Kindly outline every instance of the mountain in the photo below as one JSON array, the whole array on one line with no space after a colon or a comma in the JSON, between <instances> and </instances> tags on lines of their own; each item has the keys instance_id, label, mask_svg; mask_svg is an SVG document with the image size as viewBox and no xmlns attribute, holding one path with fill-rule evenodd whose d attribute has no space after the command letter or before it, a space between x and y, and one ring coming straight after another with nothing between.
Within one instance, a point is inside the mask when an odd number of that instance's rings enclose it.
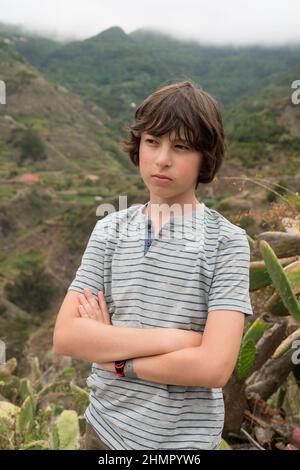
<instances>
[{"instance_id":1,"label":"mountain","mask_svg":"<svg viewBox=\"0 0 300 470\"><path fill-rule=\"evenodd\" d=\"M47 158L33 164L35 170L54 171L63 170L108 172L121 171L129 167L128 162L118 149L117 142L113 141L107 126L109 119L104 111L95 105L87 102L79 96L60 85L46 78L38 71L27 63L22 56L15 52L4 42L0 42L1 79L6 83L7 95L7 104L0 107L0 129L2 140L2 145L0 149L0 173L4 175L13 170L18 160L20 152L19 146L24 135L29 128L34 130L41 140L44 147ZM33 168L31 159L24 161L24 167L27 171Z\"/></svg>"},{"instance_id":2,"label":"mountain","mask_svg":"<svg viewBox=\"0 0 300 470\"><path fill-rule=\"evenodd\" d=\"M175 39L167 35L142 29L126 34L120 27L113 27L85 40L62 44L58 47L52 43L48 53L42 55L37 49L36 43L29 38L21 41L15 40L13 45L31 62L52 79L80 94L104 108L110 117L120 123L119 129L132 117L132 108L157 87L171 80L191 78L217 97L224 107L229 106L248 94L270 83L300 61L300 47L220 47L203 45L195 41L184 41Z\"/></svg>"},{"instance_id":3,"label":"mountain","mask_svg":"<svg viewBox=\"0 0 300 470\"><path fill-rule=\"evenodd\" d=\"M130 200L139 191L135 186L138 182L137 171L119 149L117 140L107 125L110 121L104 110L62 86L46 78L7 43L0 41L0 79L6 83L6 105L0 105L0 241L1 246L0 263L0 324L1 338L6 342L8 357L21 355L27 336L56 312L69 281L78 265L86 238L97 221L96 210L101 200L114 203L118 194L126 194ZM12 283L13 287L9 294L5 287Z\"/></svg>"},{"instance_id":4,"label":"mountain","mask_svg":"<svg viewBox=\"0 0 300 470\"><path fill-rule=\"evenodd\" d=\"M226 109L223 115L230 142L230 160L238 162L249 168L264 169L264 173L275 176L279 174L292 176L299 174L300 148L300 106L292 103L292 93L296 90L291 87L294 80L300 76L300 66L293 68L275 80L269 85L251 93L234 105Z\"/></svg>"},{"instance_id":5,"label":"mountain","mask_svg":"<svg viewBox=\"0 0 300 470\"><path fill-rule=\"evenodd\" d=\"M296 191L299 185L299 108L290 104L290 81L300 77L298 48L232 48L210 47L189 41L182 42L164 35L142 30L127 35L120 27L111 28L83 41L62 43L13 29L6 29L0 26L0 79L7 83L7 105L0 107L0 241L3 249L0 258L0 328L6 328L11 354L19 355L32 326L36 328L45 318L51 321L68 284L73 276L96 218L97 197L117 207L117 195L128 195L128 205L147 200L146 191L137 171L118 147L118 143L139 102L157 87L170 81L192 78L220 100L229 145L228 153L219 176L211 185L199 188L200 198L204 198L207 205L219 210L233 222L243 226L252 237L262 228L262 220L271 229L280 226L278 215L269 222L261 215L250 216L249 208L262 209L269 205L270 195L265 187L254 186L255 175L268 176L275 182L285 177L286 184ZM36 292L51 292L50 283L54 282L56 295L52 303L40 314L30 312L22 303L24 292L18 276L24 271L30 273L31 266L41 262L51 280L33 274L25 278L25 292L34 290L37 279L45 284ZM230 177L250 181L246 191L236 190L231 182ZM15 296L9 300L3 286L15 281ZM43 333L49 336L48 326Z\"/></svg>"},{"instance_id":6,"label":"mountain","mask_svg":"<svg viewBox=\"0 0 300 470\"><path fill-rule=\"evenodd\" d=\"M20 25L11 25L0 22L0 37L5 43L14 47L17 45L17 49L32 65L37 66L42 62L44 57L61 47L62 43L37 34L33 34L30 30L26 29Z\"/></svg>"}]
</instances>

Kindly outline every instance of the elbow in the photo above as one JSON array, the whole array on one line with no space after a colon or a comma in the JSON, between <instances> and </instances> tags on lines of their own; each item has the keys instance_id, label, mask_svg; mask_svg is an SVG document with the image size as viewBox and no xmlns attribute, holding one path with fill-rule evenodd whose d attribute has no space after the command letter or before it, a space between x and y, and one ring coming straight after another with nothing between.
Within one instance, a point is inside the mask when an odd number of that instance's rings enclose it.
<instances>
[{"instance_id":1,"label":"elbow","mask_svg":"<svg viewBox=\"0 0 300 470\"><path fill-rule=\"evenodd\" d=\"M213 379L214 384L213 387L216 388L224 388L228 382L232 374L232 370L230 368L230 370L223 365L222 367L216 368L217 372L214 377L214 381Z\"/></svg>"},{"instance_id":2,"label":"elbow","mask_svg":"<svg viewBox=\"0 0 300 470\"><path fill-rule=\"evenodd\" d=\"M228 381L228 379L224 377L224 376L220 374L219 376L215 378L213 386L213 388L224 388L226 384Z\"/></svg>"},{"instance_id":3,"label":"elbow","mask_svg":"<svg viewBox=\"0 0 300 470\"><path fill-rule=\"evenodd\" d=\"M54 329L53 340L53 349L54 353L62 355L66 355L66 340L65 336L62 331L57 328Z\"/></svg>"},{"instance_id":4,"label":"elbow","mask_svg":"<svg viewBox=\"0 0 300 470\"><path fill-rule=\"evenodd\" d=\"M224 365L220 366L219 364L216 364L215 367L211 367L207 385L208 388L224 388L229 380L231 375L231 374L224 366Z\"/></svg>"},{"instance_id":5,"label":"elbow","mask_svg":"<svg viewBox=\"0 0 300 470\"><path fill-rule=\"evenodd\" d=\"M202 351L201 357L205 357L207 361L204 368L200 363L198 383L199 382L199 386L210 388L224 388L228 382L234 370L235 364L233 361L232 357L228 357L227 355L223 355L223 357L219 357L222 355L216 353L209 348L205 349L201 345Z\"/></svg>"},{"instance_id":6,"label":"elbow","mask_svg":"<svg viewBox=\"0 0 300 470\"><path fill-rule=\"evenodd\" d=\"M221 374L217 375L218 374L210 376L207 382L208 382L206 385L207 388L223 388L226 384L227 382ZM203 386L203 385L204 384L200 385Z\"/></svg>"}]
</instances>

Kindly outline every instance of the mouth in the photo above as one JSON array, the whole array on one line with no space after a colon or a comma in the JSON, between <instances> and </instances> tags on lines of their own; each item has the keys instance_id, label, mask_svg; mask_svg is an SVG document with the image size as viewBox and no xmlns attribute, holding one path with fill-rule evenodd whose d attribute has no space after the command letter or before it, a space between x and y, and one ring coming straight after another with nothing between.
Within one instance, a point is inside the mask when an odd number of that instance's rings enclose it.
<instances>
[{"instance_id":1,"label":"mouth","mask_svg":"<svg viewBox=\"0 0 300 470\"><path fill-rule=\"evenodd\" d=\"M153 178L157 181L164 182L168 182L172 181L171 178L169 178L163 175L152 175L152 179Z\"/></svg>"}]
</instances>

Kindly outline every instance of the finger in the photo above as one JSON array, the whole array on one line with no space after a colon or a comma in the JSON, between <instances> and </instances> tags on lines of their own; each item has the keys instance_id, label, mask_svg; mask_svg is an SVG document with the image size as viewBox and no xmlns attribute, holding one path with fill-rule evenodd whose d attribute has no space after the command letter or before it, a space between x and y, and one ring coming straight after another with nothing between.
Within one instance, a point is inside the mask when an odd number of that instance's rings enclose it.
<instances>
[{"instance_id":1,"label":"finger","mask_svg":"<svg viewBox=\"0 0 300 470\"><path fill-rule=\"evenodd\" d=\"M96 299L88 288L84 288L84 295L88 303L89 307L89 314L92 315L91 318L94 318L102 322L104 322L103 316L101 310L101 309Z\"/></svg>"},{"instance_id":2,"label":"finger","mask_svg":"<svg viewBox=\"0 0 300 470\"><path fill-rule=\"evenodd\" d=\"M86 298L84 294L80 294L79 297L79 301L82 306L83 307L85 312L89 317L94 318L96 317L95 313L92 307Z\"/></svg>"},{"instance_id":3,"label":"finger","mask_svg":"<svg viewBox=\"0 0 300 470\"><path fill-rule=\"evenodd\" d=\"M98 319L96 313L93 311L89 313L87 313L82 305L79 305L79 311L81 316L85 318L88 318L93 320L98 321Z\"/></svg>"},{"instance_id":4,"label":"finger","mask_svg":"<svg viewBox=\"0 0 300 470\"><path fill-rule=\"evenodd\" d=\"M98 307L97 301L96 300L91 292L88 288L84 288L84 292L83 293L86 299L92 308L96 306Z\"/></svg>"},{"instance_id":5,"label":"finger","mask_svg":"<svg viewBox=\"0 0 300 470\"><path fill-rule=\"evenodd\" d=\"M95 299L92 293L89 289L90 288L84 288L83 293L88 301L90 301L91 304L94 304L94 301Z\"/></svg>"},{"instance_id":6,"label":"finger","mask_svg":"<svg viewBox=\"0 0 300 470\"><path fill-rule=\"evenodd\" d=\"M111 321L109 311L106 302L104 294L102 291L100 291L98 292L99 304L102 312L103 318L105 323L111 325Z\"/></svg>"},{"instance_id":7,"label":"finger","mask_svg":"<svg viewBox=\"0 0 300 470\"><path fill-rule=\"evenodd\" d=\"M81 317L88 317L88 315L85 311L82 305L79 305L78 310L79 308L79 313Z\"/></svg>"}]
</instances>

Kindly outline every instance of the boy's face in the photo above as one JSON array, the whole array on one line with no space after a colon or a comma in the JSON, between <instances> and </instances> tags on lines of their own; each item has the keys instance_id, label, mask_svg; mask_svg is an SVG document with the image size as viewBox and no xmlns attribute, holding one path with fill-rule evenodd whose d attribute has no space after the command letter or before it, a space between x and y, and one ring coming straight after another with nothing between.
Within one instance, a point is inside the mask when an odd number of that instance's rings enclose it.
<instances>
[{"instance_id":1,"label":"boy's face","mask_svg":"<svg viewBox=\"0 0 300 470\"><path fill-rule=\"evenodd\" d=\"M175 130L174 132L157 137L146 132L142 132L139 151L139 164L140 172L145 184L150 191L151 199L154 197L159 200L173 200L180 201L180 199L184 202L194 197L195 187L198 175L199 174L203 158L201 152L195 150L191 148L182 140L175 140ZM171 180L164 180L154 177L155 174L161 174L169 177Z\"/></svg>"}]
</instances>

